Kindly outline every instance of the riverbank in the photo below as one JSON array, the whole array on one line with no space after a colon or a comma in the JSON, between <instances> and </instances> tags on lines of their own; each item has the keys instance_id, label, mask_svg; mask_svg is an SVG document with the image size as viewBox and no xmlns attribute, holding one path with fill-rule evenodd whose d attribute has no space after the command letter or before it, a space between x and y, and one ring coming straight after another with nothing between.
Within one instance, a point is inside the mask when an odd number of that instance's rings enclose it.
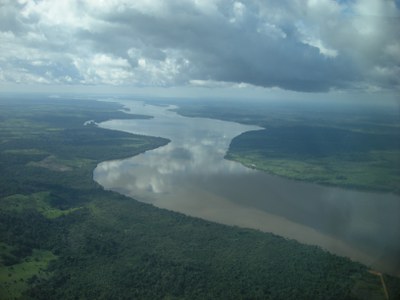
<instances>
[{"instance_id":1,"label":"riverbank","mask_svg":"<svg viewBox=\"0 0 400 300\"><path fill-rule=\"evenodd\" d=\"M382 271L397 275L399 270L397 250L400 246L399 239L398 212L400 208L400 197L389 194L365 192L324 186L319 184L290 180L280 176L274 176L247 168L238 163L226 160L224 156L233 140L238 136L254 133L260 127L206 118L190 118L181 116L170 110L170 106L159 106L149 105L142 102L126 102L127 107L135 112L155 116L151 121L135 120L127 121L113 120L99 124L103 128L147 135L168 137L171 141L167 146L125 160L101 163L95 170L94 179L107 189L119 192L143 202L191 216L228 225L257 229L320 247L338 255L345 256ZM251 148L260 139L256 138L243 147Z\"/></svg>"},{"instance_id":2,"label":"riverbank","mask_svg":"<svg viewBox=\"0 0 400 300\"><path fill-rule=\"evenodd\" d=\"M383 105L359 102L357 106L350 104L340 104L321 101L301 104L281 99L274 101L245 101L241 100L231 101L175 101L179 107L175 111L184 116L210 118L260 126L266 129L242 134L234 139L225 158L239 162L248 167L286 178L332 186L368 191L392 193L399 195L400 167L400 122L397 108Z\"/></svg>"},{"instance_id":3,"label":"riverbank","mask_svg":"<svg viewBox=\"0 0 400 300\"><path fill-rule=\"evenodd\" d=\"M357 298L361 291L380 288L380 283L366 281L369 277L367 268L348 259L330 254L316 247L308 246L270 234L216 224L154 207L103 189L92 180L92 171L99 162L135 155L166 144L168 140L134 135L83 125L86 120L98 120L96 113L107 119L107 112L120 108L116 105L83 102L79 105L66 99L61 102L24 102L22 106L14 101L1 105L0 115L1 137L0 151L1 173L0 220L1 254L0 269L10 280L1 279L1 298L22 296L29 299L76 298L118 299L123 298L155 298L166 297L200 299L209 298L239 298L326 299L326 295L338 299L350 296ZM19 273L31 259L37 260L26 276Z\"/></svg>"},{"instance_id":4,"label":"riverbank","mask_svg":"<svg viewBox=\"0 0 400 300\"><path fill-rule=\"evenodd\" d=\"M284 127L248 132L233 138L225 158L239 162L248 167L291 179L338 187L369 191L393 193L400 196L400 189L398 183L400 179L400 152L399 135L395 133L391 134L361 133L342 129L323 127L299 126L295 127Z\"/></svg>"}]
</instances>

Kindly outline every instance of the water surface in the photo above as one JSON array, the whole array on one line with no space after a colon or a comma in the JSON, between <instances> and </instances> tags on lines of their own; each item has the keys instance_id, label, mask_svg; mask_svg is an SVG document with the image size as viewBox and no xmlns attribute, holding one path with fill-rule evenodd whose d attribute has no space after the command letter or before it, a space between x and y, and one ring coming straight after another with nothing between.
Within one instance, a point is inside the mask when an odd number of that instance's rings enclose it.
<instances>
[{"instance_id":1,"label":"water surface","mask_svg":"<svg viewBox=\"0 0 400 300\"><path fill-rule=\"evenodd\" d=\"M346 256L386 272L400 274L400 197L389 194L363 192L323 186L290 180L247 168L238 163L225 160L224 156L232 139L244 131L262 129L258 127L204 118L187 118L170 111L170 107L153 106L138 102L121 102L128 107L132 113L152 115L154 119L140 120L113 120L101 123L101 127L139 134L164 137L172 140L168 145L128 159L104 162L98 165L94 172L94 179L106 188L128 195L140 201L205 219L225 224L253 228L295 239L301 242L320 246L333 253Z\"/></svg>"}]
</instances>

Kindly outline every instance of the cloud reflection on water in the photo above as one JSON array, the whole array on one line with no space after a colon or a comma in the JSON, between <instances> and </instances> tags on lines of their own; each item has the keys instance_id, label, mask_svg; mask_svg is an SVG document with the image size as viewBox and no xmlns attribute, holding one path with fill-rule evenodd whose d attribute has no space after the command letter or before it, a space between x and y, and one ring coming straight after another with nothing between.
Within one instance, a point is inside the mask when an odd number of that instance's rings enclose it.
<instances>
[{"instance_id":1,"label":"cloud reflection on water","mask_svg":"<svg viewBox=\"0 0 400 300\"><path fill-rule=\"evenodd\" d=\"M379 267L394 272L399 272L400 234L400 197L394 195L370 193L348 190L289 180L246 168L235 162L223 160L232 138L246 131L259 129L258 127L208 119L182 117L164 108L132 102L127 102L134 113L152 115L155 119L147 120L115 120L102 123L102 127L146 135L167 137L172 141L165 146L128 159L101 163L96 169L94 175L95 180L105 187L122 193L144 202L190 215L226 224L255 228L268 231L304 242L321 246L335 253L348 256L368 264L379 263Z\"/></svg>"}]
</instances>

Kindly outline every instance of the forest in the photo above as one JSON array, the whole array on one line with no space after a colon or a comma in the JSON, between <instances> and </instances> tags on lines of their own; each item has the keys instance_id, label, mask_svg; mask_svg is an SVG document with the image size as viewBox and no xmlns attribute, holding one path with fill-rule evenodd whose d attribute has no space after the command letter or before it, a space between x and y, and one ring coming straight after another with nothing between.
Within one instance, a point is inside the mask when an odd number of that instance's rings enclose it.
<instances>
[{"instance_id":1,"label":"forest","mask_svg":"<svg viewBox=\"0 0 400 300\"><path fill-rule=\"evenodd\" d=\"M247 166L278 175L293 179L314 182L320 184L332 185L349 188L389 192L400 194L400 188L398 184L400 180L400 133L383 134L359 132L343 129L324 127L294 126L288 127L273 128L257 131L247 132L232 140L226 158L241 162Z\"/></svg>"},{"instance_id":2,"label":"forest","mask_svg":"<svg viewBox=\"0 0 400 300\"><path fill-rule=\"evenodd\" d=\"M104 189L92 180L92 171L100 161L129 157L168 144L168 140L157 137L148 137L107 130L93 125L83 125L88 120L101 121L118 118L125 119L147 117L123 112L117 103L42 97L12 98L0 98L0 299L9 299L369 299L386 299L379 276L371 273L368 267L339 256L333 255L317 247L306 245L271 234L248 229L226 226L194 218L152 206ZM390 300L400 297L400 279L383 274Z\"/></svg>"}]
</instances>

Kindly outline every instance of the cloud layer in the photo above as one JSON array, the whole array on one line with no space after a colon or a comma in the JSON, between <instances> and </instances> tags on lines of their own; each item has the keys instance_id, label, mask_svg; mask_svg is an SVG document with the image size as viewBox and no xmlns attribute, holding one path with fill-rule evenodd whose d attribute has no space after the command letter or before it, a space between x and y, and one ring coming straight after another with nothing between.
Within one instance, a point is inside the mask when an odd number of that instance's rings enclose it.
<instances>
[{"instance_id":1,"label":"cloud layer","mask_svg":"<svg viewBox=\"0 0 400 300\"><path fill-rule=\"evenodd\" d=\"M400 9L393 0L350 0L346 1L322 0L251 0L242 2L227 0L57 0L0 0L0 82L91 85L105 84L131 86L172 86L193 85L197 86L238 85L245 84L299 91L325 91L336 89L400 90Z\"/></svg>"}]
</instances>

